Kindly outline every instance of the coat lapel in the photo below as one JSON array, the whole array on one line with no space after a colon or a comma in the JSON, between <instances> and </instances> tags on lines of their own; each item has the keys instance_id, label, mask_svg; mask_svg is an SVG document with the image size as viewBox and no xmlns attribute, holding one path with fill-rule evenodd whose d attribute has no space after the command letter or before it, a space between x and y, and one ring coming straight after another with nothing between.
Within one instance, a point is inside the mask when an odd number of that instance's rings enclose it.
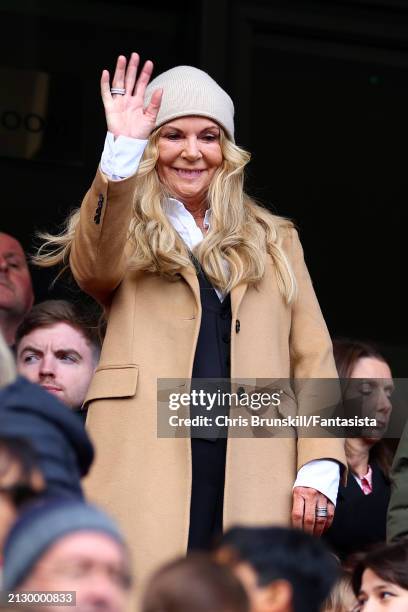
<instances>
[{"instance_id":1,"label":"coat lapel","mask_svg":"<svg viewBox=\"0 0 408 612\"><path fill-rule=\"evenodd\" d=\"M231 301L232 319L236 318L240 305L245 294L247 289L248 285L247 283L242 283L234 287L231 291Z\"/></svg>"},{"instance_id":2,"label":"coat lapel","mask_svg":"<svg viewBox=\"0 0 408 612\"><path fill-rule=\"evenodd\" d=\"M180 274L188 284L192 291L199 309L201 305L200 290L196 269L192 266L186 266L180 270ZM232 318L234 319L238 312L240 305L248 287L248 283L242 283L231 290L231 302Z\"/></svg>"},{"instance_id":3,"label":"coat lapel","mask_svg":"<svg viewBox=\"0 0 408 612\"><path fill-rule=\"evenodd\" d=\"M201 311L201 306L200 289L196 271L193 265L189 266L186 266L180 270L180 274L187 283L192 291L195 299L198 311Z\"/></svg>"}]
</instances>

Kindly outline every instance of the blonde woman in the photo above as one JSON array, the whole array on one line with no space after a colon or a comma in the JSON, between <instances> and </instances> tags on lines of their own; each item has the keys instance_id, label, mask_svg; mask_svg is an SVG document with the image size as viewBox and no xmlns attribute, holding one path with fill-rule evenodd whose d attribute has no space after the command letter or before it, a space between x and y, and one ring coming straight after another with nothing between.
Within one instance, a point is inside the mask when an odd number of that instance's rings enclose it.
<instances>
[{"instance_id":1,"label":"blonde woman","mask_svg":"<svg viewBox=\"0 0 408 612\"><path fill-rule=\"evenodd\" d=\"M95 444L97 459L87 486L88 494L118 518L132 547L137 575L141 577L168 559L189 549L207 548L224 523L292 523L319 536L332 520L339 479L339 466L345 463L342 441L325 439L262 438L220 438L157 437L157 379L234 378L336 377L330 339L303 258L301 245L292 223L256 205L243 191L244 168L251 156L234 143L233 101L208 74L189 66L178 66L158 76L148 85L154 65L148 60L138 76L139 55L133 53L128 63L124 56L118 58L111 88L108 71L102 72L101 87L108 132L100 167L79 211L72 215L62 236L48 236L48 246L38 257L43 266L67 262L80 286L106 308L107 330L99 365L87 396L89 431Z\"/></svg>"}]
</instances>

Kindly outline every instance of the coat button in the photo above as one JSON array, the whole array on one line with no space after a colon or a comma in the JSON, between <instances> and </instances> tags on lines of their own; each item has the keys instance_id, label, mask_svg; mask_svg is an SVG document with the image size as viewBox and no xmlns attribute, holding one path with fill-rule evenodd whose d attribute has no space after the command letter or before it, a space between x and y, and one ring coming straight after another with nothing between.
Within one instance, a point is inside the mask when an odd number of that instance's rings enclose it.
<instances>
[{"instance_id":1,"label":"coat button","mask_svg":"<svg viewBox=\"0 0 408 612\"><path fill-rule=\"evenodd\" d=\"M240 320L237 319L236 321L235 328L236 333L239 333L240 331Z\"/></svg>"},{"instance_id":2,"label":"coat button","mask_svg":"<svg viewBox=\"0 0 408 612\"><path fill-rule=\"evenodd\" d=\"M224 333L226 334L223 334L222 338L223 342L227 344L230 343L230 335L228 333Z\"/></svg>"},{"instance_id":3,"label":"coat button","mask_svg":"<svg viewBox=\"0 0 408 612\"><path fill-rule=\"evenodd\" d=\"M245 390L243 386L239 386L237 389L237 393L238 397L241 397L245 392Z\"/></svg>"}]
</instances>

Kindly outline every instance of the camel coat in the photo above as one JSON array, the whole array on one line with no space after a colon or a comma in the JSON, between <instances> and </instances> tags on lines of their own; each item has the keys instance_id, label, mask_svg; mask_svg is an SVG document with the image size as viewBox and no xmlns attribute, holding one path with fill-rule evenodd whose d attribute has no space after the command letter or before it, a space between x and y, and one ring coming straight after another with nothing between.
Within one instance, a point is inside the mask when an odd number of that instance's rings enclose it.
<instances>
[{"instance_id":1,"label":"camel coat","mask_svg":"<svg viewBox=\"0 0 408 612\"><path fill-rule=\"evenodd\" d=\"M153 273L127 270L126 241L136 176L118 182L110 181L99 171L82 204L81 213L71 253L70 264L78 284L105 307L109 319L100 362L85 400L89 406L87 426L96 450L96 460L86 484L87 495L114 515L124 530L134 558L136 576L142 579L161 562L185 552L188 538L191 485L191 451L189 438L157 438L157 378L190 378L201 317L199 285L193 265L181 270L179 281L170 282ZM286 306L279 292L272 261L269 257L265 275L257 288L243 284L232 290L231 373L232 378L337 377L330 338L311 283L296 230L286 230L284 248L297 277L299 296L294 306ZM232 438L228 439L225 480L224 527L238 523L255 524L290 524L292 489L299 468L313 459L330 458L346 465L342 439L286 438Z\"/></svg>"}]
</instances>

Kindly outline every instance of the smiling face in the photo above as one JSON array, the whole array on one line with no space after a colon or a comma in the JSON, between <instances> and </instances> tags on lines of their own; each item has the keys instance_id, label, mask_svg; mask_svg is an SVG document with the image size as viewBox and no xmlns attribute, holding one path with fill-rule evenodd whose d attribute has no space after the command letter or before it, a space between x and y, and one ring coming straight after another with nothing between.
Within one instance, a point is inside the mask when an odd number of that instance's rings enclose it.
<instances>
[{"instance_id":1,"label":"smiling face","mask_svg":"<svg viewBox=\"0 0 408 612\"><path fill-rule=\"evenodd\" d=\"M160 133L158 144L159 154L157 169L160 180L166 187L171 195L182 202L188 208L197 208L205 202L210 184L217 169L221 166L223 159L220 143L220 133L221 129L214 121L201 117L189 117L174 120L164 125Z\"/></svg>"},{"instance_id":2,"label":"smiling face","mask_svg":"<svg viewBox=\"0 0 408 612\"><path fill-rule=\"evenodd\" d=\"M17 364L18 372L32 382L39 384L71 408L77 409L82 405L95 368L95 359L90 345L82 333L71 325L62 322L45 327L38 327L23 337L18 345L17 356Z\"/></svg>"},{"instance_id":3,"label":"smiling face","mask_svg":"<svg viewBox=\"0 0 408 612\"><path fill-rule=\"evenodd\" d=\"M380 612L384 610L391 612L406 612L408 609L408 591L394 583L388 582L377 575L370 569L366 569L363 574L361 588L358 597L360 605L359 610L367 612Z\"/></svg>"}]
</instances>

